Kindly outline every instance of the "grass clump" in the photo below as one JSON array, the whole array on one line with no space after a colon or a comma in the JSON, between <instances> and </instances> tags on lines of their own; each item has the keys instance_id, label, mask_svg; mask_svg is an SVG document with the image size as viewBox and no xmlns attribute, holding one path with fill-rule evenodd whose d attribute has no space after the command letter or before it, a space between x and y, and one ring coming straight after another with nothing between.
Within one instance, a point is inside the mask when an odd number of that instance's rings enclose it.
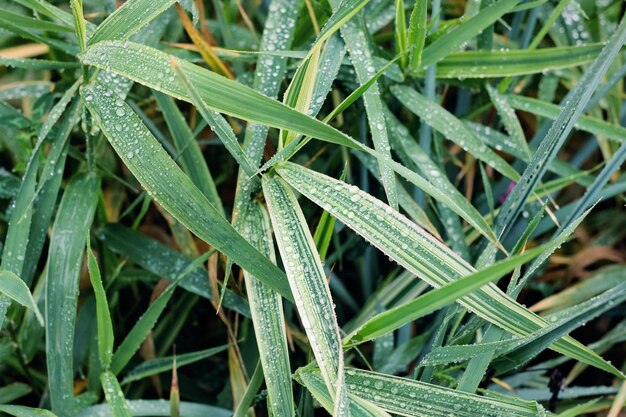
<instances>
[{"instance_id":1,"label":"grass clump","mask_svg":"<svg viewBox=\"0 0 626 417\"><path fill-rule=\"evenodd\" d=\"M625 159L624 96L626 21L623 2L360 0L174 1L128 0L122 4L18 0L0 3L0 237L0 415L76 417L107 416L472 416L621 415L625 400L624 365L626 274L623 164Z\"/></svg>"}]
</instances>

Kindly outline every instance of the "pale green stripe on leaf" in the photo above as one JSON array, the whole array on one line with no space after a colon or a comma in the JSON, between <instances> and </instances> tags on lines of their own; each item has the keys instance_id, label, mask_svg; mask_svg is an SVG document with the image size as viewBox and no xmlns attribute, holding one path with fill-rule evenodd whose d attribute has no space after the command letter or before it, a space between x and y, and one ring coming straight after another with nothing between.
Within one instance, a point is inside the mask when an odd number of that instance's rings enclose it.
<instances>
[{"instance_id":1,"label":"pale green stripe on leaf","mask_svg":"<svg viewBox=\"0 0 626 417\"><path fill-rule=\"evenodd\" d=\"M210 109L249 121L282 129L293 131L327 141L351 147L357 146L345 135L332 127L299 112L244 85L221 76L203 68L180 59L178 62L188 77L190 83L197 91ZM105 41L92 46L81 56L83 63L112 71L152 88L188 102L192 101L183 85L176 79L171 68L172 56L153 48L131 42Z\"/></svg>"}]
</instances>

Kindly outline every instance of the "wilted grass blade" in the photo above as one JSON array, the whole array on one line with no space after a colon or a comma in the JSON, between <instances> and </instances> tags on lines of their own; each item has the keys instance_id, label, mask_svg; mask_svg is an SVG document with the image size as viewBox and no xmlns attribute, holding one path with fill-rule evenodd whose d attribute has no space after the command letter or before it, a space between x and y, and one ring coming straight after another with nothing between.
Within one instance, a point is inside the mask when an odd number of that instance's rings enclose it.
<instances>
[{"instance_id":1,"label":"wilted grass blade","mask_svg":"<svg viewBox=\"0 0 626 417\"><path fill-rule=\"evenodd\" d=\"M89 109L96 118L102 130L120 157L135 176L153 198L188 229L276 290L287 299L292 299L284 273L242 238L201 193L168 155L130 107L119 98L116 94L99 84L91 84L83 88L82 95ZM167 173L168 181L163 179Z\"/></svg>"},{"instance_id":2,"label":"wilted grass blade","mask_svg":"<svg viewBox=\"0 0 626 417\"><path fill-rule=\"evenodd\" d=\"M74 384L73 359L73 345L78 294L78 280L84 253L87 233L92 222L98 198L100 183L99 178L93 174L78 174L67 187L63 196L52 231L48 257L46 295L46 348L50 397L53 411L60 417L73 416L73 388Z\"/></svg>"},{"instance_id":3,"label":"wilted grass blade","mask_svg":"<svg viewBox=\"0 0 626 417\"><path fill-rule=\"evenodd\" d=\"M337 321L329 288L323 268L305 219L295 197L287 184L280 178L263 176L263 190L266 199L278 245L292 290L301 321L309 338L314 355L319 364L326 384L336 405L341 399L338 393L341 389L343 369L343 357ZM347 415L347 401L340 404L341 410L333 415Z\"/></svg>"}]
</instances>

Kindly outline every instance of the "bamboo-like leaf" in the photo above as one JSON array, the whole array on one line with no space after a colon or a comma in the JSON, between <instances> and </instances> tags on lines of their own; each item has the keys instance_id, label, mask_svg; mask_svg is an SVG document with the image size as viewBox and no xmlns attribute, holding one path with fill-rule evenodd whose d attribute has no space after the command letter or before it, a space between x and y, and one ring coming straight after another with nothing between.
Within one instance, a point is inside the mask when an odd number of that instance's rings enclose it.
<instances>
[{"instance_id":1,"label":"bamboo-like leaf","mask_svg":"<svg viewBox=\"0 0 626 417\"><path fill-rule=\"evenodd\" d=\"M108 370L111 360L113 354L114 338L113 328L106 295L102 282L101 276L97 261L92 251L90 243L90 238L88 234L87 241L87 248L88 270L90 279L96 300L96 308L98 331L98 351L101 365L104 370Z\"/></svg>"},{"instance_id":2,"label":"bamboo-like leaf","mask_svg":"<svg viewBox=\"0 0 626 417\"><path fill-rule=\"evenodd\" d=\"M408 51L408 35L407 31L406 22L405 7L404 0L396 0L395 3L395 29L394 33L396 46L396 54L402 55L401 61L403 68L406 64L407 60L406 54Z\"/></svg>"},{"instance_id":3,"label":"bamboo-like leaf","mask_svg":"<svg viewBox=\"0 0 626 417\"><path fill-rule=\"evenodd\" d=\"M410 19L408 37L408 47L410 51L410 58L408 67L410 72L416 72L421 66L422 55L425 43L427 28L427 14L428 0L416 0Z\"/></svg>"},{"instance_id":4,"label":"bamboo-like leaf","mask_svg":"<svg viewBox=\"0 0 626 417\"><path fill-rule=\"evenodd\" d=\"M474 272L474 268L412 222L377 199L355 187L293 164L285 164L276 170L290 185L358 233L371 243L404 267L433 286L438 288ZM513 334L527 335L547 325L546 321L527 310L501 291L493 284L489 284L459 300L461 304L483 318ZM621 377L620 372L589 349L569 337L565 337L551 345L552 349Z\"/></svg>"},{"instance_id":5,"label":"bamboo-like leaf","mask_svg":"<svg viewBox=\"0 0 626 417\"><path fill-rule=\"evenodd\" d=\"M391 413L411 417L448 417L452 415L460 417L472 417L480 415L504 415L514 417L536 417L545 416L546 412L541 405L533 401L527 401L507 396L500 396L493 398L465 393L407 378L404 378L350 368L346 370L346 381L349 385L353 394ZM310 365L297 371L299 378L321 379L319 370Z\"/></svg>"},{"instance_id":6,"label":"bamboo-like leaf","mask_svg":"<svg viewBox=\"0 0 626 417\"><path fill-rule=\"evenodd\" d=\"M87 233L93 219L99 191L100 179L93 174L79 174L66 188L52 231L52 236L48 254L46 297L46 348L50 397L53 411L60 417L73 416L73 345L78 294L78 281L84 253Z\"/></svg>"},{"instance_id":7,"label":"bamboo-like leaf","mask_svg":"<svg viewBox=\"0 0 626 417\"><path fill-rule=\"evenodd\" d=\"M457 78L462 79L502 77L507 76L516 76L541 73L578 66L591 62L596 58L603 45L598 43L578 46L546 48L531 51L526 49L512 50L499 50L487 51L481 50L452 53L437 63L437 77L442 78ZM415 73L421 76L423 73ZM515 97L527 98L515 95Z\"/></svg>"},{"instance_id":8,"label":"bamboo-like leaf","mask_svg":"<svg viewBox=\"0 0 626 417\"><path fill-rule=\"evenodd\" d=\"M45 324L42 316L33 297L24 281L13 272L5 270L0 270L0 294L7 297L34 312L41 326Z\"/></svg>"},{"instance_id":9,"label":"bamboo-like leaf","mask_svg":"<svg viewBox=\"0 0 626 417\"><path fill-rule=\"evenodd\" d=\"M516 180L520 175L503 159L490 149L471 131L458 119L438 104L433 102L409 87L396 85L391 88L393 94L398 98L406 108L418 116L425 122L440 132L448 139L454 142L473 155L474 157L483 161L494 168L507 177Z\"/></svg>"},{"instance_id":10,"label":"bamboo-like leaf","mask_svg":"<svg viewBox=\"0 0 626 417\"><path fill-rule=\"evenodd\" d=\"M561 106L546 102L542 100L516 95L505 95L507 101L513 108L553 120L559 118L561 111ZM623 142L626 135L626 128L612 124L600 119L594 117L581 115L575 122L574 127L581 130L597 135L600 135L619 142Z\"/></svg>"},{"instance_id":11,"label":"bamboo-like leaf","mask_svg":"<svg viewBox=\"0 0 626 417\"><path fill-rule=\"evenodd\" d=\"M422 56L421 69L425 68L432 64L436 63L457 49L463 44L482 32L486 28L490 26L504 15L512 10L520 0L503 0L484 8L480 12L452 30L443 35L424 49Z\"/></svg>"},{"instance_id":12,"label":"bamboo-like leaf","mask_svg":"<svg viewBox=\"0 0 626 417\"><path fill-rule=\"evenodd\" d=\"M19 405L0 405L0 412L6 413L9 415L17 417L57 417L56 415L48 410L23 406Z\"/></svg>"},{"instance_id":13,"label":"bamboo-like leaf","mask_svg":"<svg viewBox=\"0 0 626 417\"><path fill-rule=\"evenodd\" d=\"M101 376L101 382L109 408L113 417L131 417L132 415L124 397L122 390L115 376L112 372L106 371Z\"/></svg>"},{"instance_id":14,"label":"bamboo-like leaf","mask_svg":"<svg viewBox=\"0 0 626 417\"><path fill-rule=\"evenodd\" d=\"M153 375L171 370L173 366L173 356L169 356L146 361L137 366L127 373L121 383L123 385ZM224 351L231 345L227 345L227 344L199 351L176 355L176 362L178 368L200 361Z\"/></svg>"},{"instance_id":15,"label":"bamboo-like leaf","mask_svg":"<svg viewBox=\"0 0 626 417\"><path fill-rule=\"evenodd\" d=\"M90 36L88 43L91 45L102 41L111 40L123 40L127 39L134 33L138 31L176 2L175 0L129 0L103 21Z\"/></svg>"},{"instance_id":16,"label":"bamboo-like leaf","mask_svg":"<svg viewBox=\"0 0 626 417\"><path fill-rule=\"evenodd\" d=\"M171 417L170 410L170 406L168 400L157 400L141 399L139 400L126 400L126 403L133 417ZM232 417L232 411L222 408L199 403L194 403L181 401L180 406L181 415L185 417L204 417L208 416L215 417ZM79 413L77 417L90 417L94 416L105 417L116 417L111 412L107 404L101 404L89 407Z\"/></svg>"},{"instance_id":17,"label":"bamboo-like leaf","mask_svg":"<svg viewBox=\"0 0 626 417\"><path fill-rule=\"evenodd\" d=\"M333 401L325 384L323 379L319 373L307 372L301 368L296 372L294 377L298 382L306 387L312 395L329 413L333 413ZM350 415L354 417L389 417L389 414L372 403L350 394Z\"/></svg>"},{"instance_id":18,"label":"bamboo-like leaf","mask_svg":"<svg viewBox=\"0 0 626 417\"><path fill-rule=\"evenodd\" d=\"M529 160L531 157L531 152L526 141L524 133L513 108L511 108L505 98L495 89L489 85L487 85L487 89L490 96L491 100L499 115L511 140L513 141L515 146L521 149L526 155Z\"/></svg>"},{"instance_id":19,"label":"bamboo-like leaf","mask_svg":"<svg viewBox=\"0 0 626 417\"><path fill-rule=\"evenodd\" d=\"M200 192L167 154L132 109L113 92L98 83L85 86L81 93L88 108L96 118L102 130L122 160L153 198L188 229L273 288L286 298L292 299L284 274L279 269L242 238Z\"/></svg>"},{"instance_id":20,"label":"bamboo-like leaf","mask_svg":"<svg viewBox=\"0 0 626 417\"><path fill-rule=\"evenodd\" d=\"M357 146L345 135L333 128L239 83L220 76L208 70L182 60L177 60L190 82L209 108L238 118L311 136L334 143L352 147ZM81 57L83 63L112 71L145 85L185 101L192 102L185 89L172 73L171 66L172 56L152 48L130 42L106 41L91 46Z\"/></svg>"},{"instance_id":21,"label":"bamboo-like leaf","mask_svg":"<svg viewBox=\"0 0 626 417\"><path fill-rule=\"evenodd\" d=\"M245 283L255 331L256 339L268 393L268 408L274 416L294 415L294 403L291 382L291 373L281 296L250 274L244 270ZM242 223L244 237L269 259L275 262L274 248L269 217L265 209L256 203L246 213Z\"/></svg>"},{"instance_id":22,"label":"bamboo-like leaf","mask_svg":"<svg viewBox=\"0 0 626 417\"><path fill-rule=\"evenodd\" d=\"M356 73L360 85L366 84L377 72L374 64L372 51L365 33L362 28L353 21L347 21L340 30L349 52L351 62ZM362 95L366 110L368 123L374 147L384 159L391 159L390 147L384 118L382 112L383 108L378 86L375 81ZM389 166L383 164L379 160L379 166L384 190L388 201L391 206L397 209L398 205L395 175ZM330 4L335 11L341 6L341 2L337 0L331 0Z\"/></svg>"},{"instance_id":23,"label":"bamboo-like leaf","mask_svg":"<svg viewBox=\"0 0 626 417\"><path fill-rule=\"evenodd\" d=\"M348 415L347 395L341 386L343 382L343 357L338 326L332 299L323 268L305 219L295 197L287 184L280 178L263 176L263 188L277 241L302 324L309 338L314 355L322 371L323 377L335 404L335 415ZM344 398L339 397L343 391Z\"/></svg>"},{"instance_id":24,"label":"bamboo-like leaf","mask_svg":"<svg viewBox=\"0 0 626 417\"><path fill-rule=\"evenodd\" d=\"M542 178L547 169L548 164L554 159L573 128L577 119L581 115L599 82L613 60L617 55L626 40L626 17L623 17L617 29L592 65L587 70L585 74L573 90L570 98L564 106L556 121L552 124L519 181L504 203L496 221L496 232L504 236L509 231L520 212L528 197L533 191Z\"/></svg>"}]
</instances>

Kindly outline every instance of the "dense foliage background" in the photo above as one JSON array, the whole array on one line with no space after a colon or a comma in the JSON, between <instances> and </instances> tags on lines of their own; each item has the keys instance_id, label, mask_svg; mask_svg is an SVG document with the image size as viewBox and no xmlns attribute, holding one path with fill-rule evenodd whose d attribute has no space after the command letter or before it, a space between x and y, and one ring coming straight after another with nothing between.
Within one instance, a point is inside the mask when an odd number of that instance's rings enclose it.
<instances>
[{"instance_id":1,"label":"dense foliage background","mask_svg":"<svg viewBox=\"0 0 626 417\"><path fill-rule=\"evenodd\" d=\"M626 290L625 141L626 3L618 0L369 0L159 0L95 1L0 0L0 415L29 416L308 416L471 416L621 416L625 400Z\"/></svg>"}]
</instances>

